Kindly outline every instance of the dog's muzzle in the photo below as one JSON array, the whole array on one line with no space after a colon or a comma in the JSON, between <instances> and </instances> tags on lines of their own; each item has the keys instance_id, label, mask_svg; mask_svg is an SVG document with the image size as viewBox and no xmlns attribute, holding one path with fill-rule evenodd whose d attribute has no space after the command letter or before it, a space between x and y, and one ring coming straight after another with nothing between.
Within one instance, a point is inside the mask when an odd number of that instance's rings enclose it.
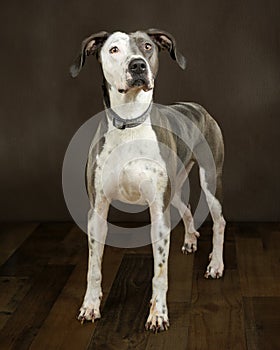
<instances>
[{"instance_id":1,"label":"dog's muzzle","mask_svg":"<svg viewBox=\"0 0 280 350\"><path fill-rule=\"evenodd\" d=\"M129 63L128 68L128 70L132 78L128 81L129 87L141 87L146 91L150 90L152 87L150 81L149 83L148 74L148 69L147 64L144 59L140 58L136 58L138 59L134 59Z\"/></svg>"}]
</instances>

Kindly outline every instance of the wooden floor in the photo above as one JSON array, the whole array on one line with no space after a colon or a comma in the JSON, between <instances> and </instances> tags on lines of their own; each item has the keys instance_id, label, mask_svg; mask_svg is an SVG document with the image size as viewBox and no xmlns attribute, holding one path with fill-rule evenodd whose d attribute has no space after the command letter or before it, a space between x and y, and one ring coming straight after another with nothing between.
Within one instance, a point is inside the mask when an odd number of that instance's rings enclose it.
<instances>
[{"instance_id":1,"label":"wooden floor","mask_svg":"<svg viewBox=\"0 0 280 350\"><path fill-rule=\"evenodd\" d=\"M137 249L120 249L106 246L103 267L103 288L102 319L93 324L89 323L81 325L75 318L85 290L87 263L87 249L86 236L72 223L26 223L22 224L0 224L0 349L34 349L54 349L165 349L170 350L191 349L212 350L237 349L260 349L275 350L280 349L280 281L279 277L280 257L280 224L273 223L263 224L229 224L227 228L225 247L225 276L220 280L207 280L203 278L211 246L210 226L206 224L200 230L199 250L194 255L184 256L180 251L183 238L183 228L179 225L172 233L169 267L169 287L168 302L171 327L167 332L155 334L143 330L148 313L153 265L150 246Z\"/></svg>"}]
</instances>

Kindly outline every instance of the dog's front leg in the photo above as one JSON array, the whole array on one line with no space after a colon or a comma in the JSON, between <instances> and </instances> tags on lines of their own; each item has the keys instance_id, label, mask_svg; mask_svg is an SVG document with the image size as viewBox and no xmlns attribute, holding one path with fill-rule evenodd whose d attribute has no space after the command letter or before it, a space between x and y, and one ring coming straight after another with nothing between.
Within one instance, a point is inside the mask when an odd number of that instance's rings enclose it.
<instances>
[{"instance_id":1,"label":"dog's front leg","mask_svg":"<svg viewBox=\"0 0 280 350\"><path fill-rule=\"evenodd\" d=\"M168 313L166 298L168 287L168 260L170 240L170 214L169 207L163 214L161 205L154 204L150 207L151 221L151 235L154 260L154 275L152 283L152 298L150 304L150 312L146 324L146 330L150 329L156 332L162 330L167 330L168 326L169 326Z\"/></svg>"},{"instance_id":2,"label":"dog's front leg","mask_svg":"<svg viewBox=\"0 0 280 350\"><path fill-rule=\"evenodd\" d=\"M109 207L109 203L104 195L97 195L94 208L90 208L88 215L88 238L89 256L88 265L87 284L87 288L83 303L78 318L82 323L86 320L94 322L94 320L100 318L100 305L102 297L102 290L101 285L102 277L101 268L104 246L107 234L107 216Z\"/></svg>"}]
</instances>

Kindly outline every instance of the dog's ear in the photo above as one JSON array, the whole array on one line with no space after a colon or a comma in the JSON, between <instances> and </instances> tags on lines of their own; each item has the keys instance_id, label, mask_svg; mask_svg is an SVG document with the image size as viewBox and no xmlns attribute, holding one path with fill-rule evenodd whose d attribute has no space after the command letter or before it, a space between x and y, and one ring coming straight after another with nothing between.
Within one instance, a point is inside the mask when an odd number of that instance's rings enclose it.
<instances>
[{"instance_id":1,"label":"dog's ear","mask_svg":"<svg viewBox=\"0 0 280 350\"><path fill-rule=\"evenodd\" d=\"M149 29L145 31L151 38L155 43L158 46L159 50L168 50L172 59L176 60L178 64L182 69L186 69L186 58L177 50L176 46L176 42L173 36L167 32L161 30L155 29Z\"/></svg>"},{"instance_id":2,"label":"dog's ear","mask_svg":"<svg viewBox=\"0 0 280 350\"><path fill-rule=\"evenodd\" d=\"M70 73L73 78L77 76L82 68L85 62L86 56L97 54L99 49L100 49L109 36L110 34L104 31L97 33L90 36L83 40L81 47L81 51L71 67L70 68Z\"/></svg>"}]
</instances>

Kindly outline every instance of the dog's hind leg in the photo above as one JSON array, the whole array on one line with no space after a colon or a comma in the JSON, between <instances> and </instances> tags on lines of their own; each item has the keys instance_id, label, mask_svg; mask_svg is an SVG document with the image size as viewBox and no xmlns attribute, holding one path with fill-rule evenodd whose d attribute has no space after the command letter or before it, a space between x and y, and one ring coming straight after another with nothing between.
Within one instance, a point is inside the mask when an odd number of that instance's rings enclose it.
<instances>
[{"instance_id":1,"label":"dog's hind leg","mask_svg":"<svg viewBox=\"0 0 280 350\"><path fill-rule=\"evenodd\" d=\"M194 252L197 250L197 238L199 237L199 233L195 230L192 214L189 206L184 203L181 198L181 193L184 183L187 178L192 167L195 161L190 161L186 167L180 171L176 178L176 188L174 196L171 203L176 208L177 208L183 220L185 229L185 234L184 243L182 247L182 252L186 254Z\"/></svg>"},{"instance_id":2,"label":"dog's hind leg","mask_svg":"<svg viewBox=\"0 0 280 350\"><path fill-rule=\"evenodd\" d=\"M226 223L223 216L222 211L222 207L220 202L217 197L217 191L215 196L209 189L209 184L213 180L212 176L216 176L217 184L217 190L221 192L221 173L218 172L217 175L209 174L204 168L200 167L199 171L201 186L205 194L207 203L209 207L210 212L213 222L213 248L212 252L209 257L210 263L207 268L205 275L206 278L212 277L213 278L220 278L223 274L224 267L223 260L223 255L224 233Z\"/></svg>"},{"instance_id":3,"label":"dog's hind leg","mask_svg":"<svg viewBox=\"0 0 280 350\"><path fill-rule=\"evenodd\" d=\"M182 247L182 252L185 254L192 253L196 251L197 249L197 239L200 235L198 231L197 232L194 226L193 217L191 212L190 207L183 203L184 202L180 199L181 194L175 194L175 195L172 201L172 204L177 208L184 223L185 231L184 243Z\"/></svg>"},{"instance_id":4,"label":"dog's hind leg","mask_svg":"<svg viewBox=\"0 0 280 350\"><path fill-rule=\"evenodd\" d=\"M99 193L96 197L95 202L95 206L90 209L88 215L88 238L89 256L88 265L87 288L82 307L80 308L80 312L78 318L82 324L85 320L94 322L94 320L100 318L100 305L102 297L101 280L102 280L101 267L104 248L107 232L107 216L109 207L109 203L104 194Z\"/></svg>"}]
</instances>

